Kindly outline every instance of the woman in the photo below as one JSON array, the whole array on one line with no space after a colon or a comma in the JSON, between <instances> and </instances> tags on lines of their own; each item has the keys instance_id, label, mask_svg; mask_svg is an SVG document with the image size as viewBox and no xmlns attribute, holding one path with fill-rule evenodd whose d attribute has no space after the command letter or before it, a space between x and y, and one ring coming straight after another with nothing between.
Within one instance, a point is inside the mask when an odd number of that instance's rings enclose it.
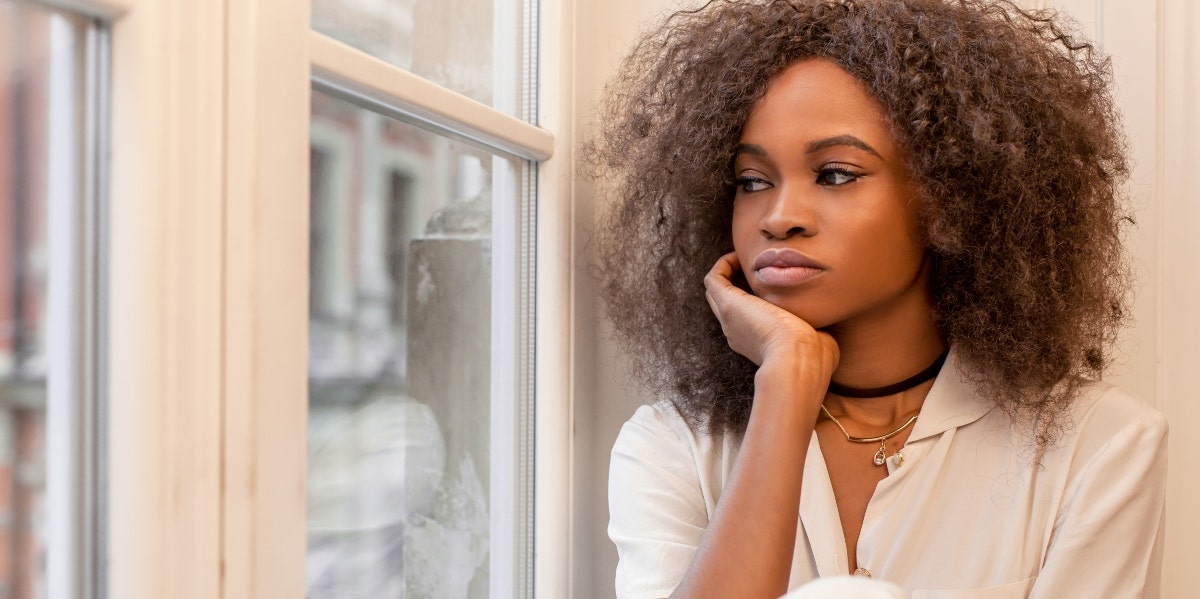
<instances>
[{"instance_id":1,"label":"woman","mask_svg":"<svg viewBox=\"0 0 1200 599\"><path fill-rule=\"evenodd\" d=\"M1099 382L1123 320L1129 279L1120 244L1128 163L1111 92L1109 63L1046 12L1025 11L1004 0L778 0L749 2L715 1L696 11L677 13L640 42L612 87L590 155L613 188L614 206L598 232L602 290L620 339L638 356L638 373L665 398L638 411L622 430L611 456L609 532L621 555L616 579L619 597L775 597L816 577L855 574L889 580L919 597L1097 597L1158 596L1167 427L1162 416L1120 390Z\"/></svg>"}]
</instances>

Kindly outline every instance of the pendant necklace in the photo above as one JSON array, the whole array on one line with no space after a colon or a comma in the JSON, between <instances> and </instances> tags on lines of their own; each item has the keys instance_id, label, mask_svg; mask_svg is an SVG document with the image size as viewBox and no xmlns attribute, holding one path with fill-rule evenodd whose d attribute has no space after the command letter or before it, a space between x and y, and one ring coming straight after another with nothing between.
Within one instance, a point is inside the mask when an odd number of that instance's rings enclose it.
<instances>
[{"instance_id":1,"label":"pendant necklace","mask_svg":"<svg viewBox=\"0 0 1200 599\"><path fill-rule=\"evenodd\" d=\"M948 355L949 351L948 346L930 366L915 375L896 384L875 388L854 388L830 382L829 391L837 395L854 398L870 398L891 395L904 391L933 378L938 374ZM831 414L822 403L821 408L824 413L841 431L849 442L858 443L880 443L880 447L873 457L874 466L884 466L886 459L886 445L888 440L904 431L916 421L918 416L914 415L900 427L888 433L872 437L858 437L850 435L838 419ZM904 457L901 449L895 453L897 467L902 464Z\"/></svg>"},{"instance_id":2,"label":"pendant necklace","mask_svg":"<svg viewBox=\"0 0 1200 599\"><path fill-rule=\"evenodd\" d=\"M886 458L886 441L905 430L917 420L917 415L912 416L907 422L895 430L886 434L874 437L856 437L849 434L837 418L834 417L822 403L821 407L827 417L831 419L843 433L848 441L856 443L869 443L880 442L880 449L874 455L873 462L876 466L880 466L884 465ZM897 450L895 454L897 461L897 466L901 465L903 461L903 455L901 450Z\"/></svg>"}]
</instances>

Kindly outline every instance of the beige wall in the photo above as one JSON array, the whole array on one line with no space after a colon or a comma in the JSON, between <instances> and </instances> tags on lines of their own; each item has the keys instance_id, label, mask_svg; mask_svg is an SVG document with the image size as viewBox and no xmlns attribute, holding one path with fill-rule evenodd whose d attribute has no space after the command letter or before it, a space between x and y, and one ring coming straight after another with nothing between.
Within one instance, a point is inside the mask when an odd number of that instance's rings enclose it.
<instances>
[{"instance_id":1,"label":"beige wall","mask_svg":"<svg viewBox=\"0 0 1200 599\"><path fill-rule=\"evenodd\" d=\"M1133 325L1121 339L1123 358L1109 379L1143 397L1167 413L1171 423L1165 597L1185 597L1190 586L1185 565L1200 558L1200 516L1186 507L1200 504L1200 453L1188 449L1186 432L1200 428L1200 407L1193 390L1200 388L1200 317L1193 311L1200 303L1200 188L1200 119L1188 110L1200 104L1200 5L1191 0L1024 0L1026 6L1057 6L1067 11L1113 58L1119 97L1135 163L1130 189L1139 223L1127 242L1140 276ZM598 328L592 286L585 269L593 208L591 191L585 184L576 183L577 254L579 258L575 287L577 373L575 383L573 586L576 598L612 597L616 552L606 535L608 454L618 429L639 401L601 324ZM646 21L681 3L675 0L609 0L577 3L576 108L578 130L585 133L602 85Z\"/></svg>"},{"instance_id":2,"label":"beige wall","mask_svg":"<svg viewBox=\"0 0 1200 599\"><path fill-rule=\"evenodd\" d=\"M587 272L590 255L591 224L594 216L592 191L586 183L576 182L577 263L575 289L575 349L576 353L573 524L572 589L576 599L614 597L615 548L607 537L607 478L610 450L621 425L643 401L629 382L627 370L621 366L609 332L598 316L593 284ZM579 139L585 138L605 81L615 70L643 26L666 14L673 7L700 4L699 0L582 0L576 4L576 113Z\"/></svg>"}]
</instances>

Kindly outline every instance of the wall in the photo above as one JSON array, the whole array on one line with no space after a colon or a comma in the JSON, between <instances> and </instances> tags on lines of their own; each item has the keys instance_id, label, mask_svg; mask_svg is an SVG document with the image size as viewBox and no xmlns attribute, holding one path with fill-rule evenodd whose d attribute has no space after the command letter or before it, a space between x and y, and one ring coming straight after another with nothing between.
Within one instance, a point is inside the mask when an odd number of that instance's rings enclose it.
<instances>
[{"instance_id":1,"label":"wall","mask_svg":"<svg viewBox=\"0 0 1200 599\"><path fill-rule=\"evenodd\" d=\"M617 552L607 536L607 476L610 450L621 425L644 400L632 385L596 304L594 285L587 269L591 259L591 232L594 215L593 193L588 183L575 182L576 219L575 344L576 359L575 386L573 485L572 589L576 599L613 597ZM576 113L577 139L585 139L605 82L614 71L645 23L651 23L683 3L676 0L584 0L576 3Z\"/></svg>"},{"instance_id":2,"label":"wall","mask_svg":"<svg viewBox=\"0 0 1200 599\"><path fill-rule=\"evenodd\" d=\"M1135 165L1130 186L1137 224L1127 241L1139 278L1133 326L1121 337L1121 357L1109 379L1144 398L1167 413L1174 431L1169 450L1168 529L1164 597L1183 597L1191 586L1184 565L1200 557L1200 515L1185 507L1200 504L1200 455L1186 447L1187 432L1200 426L1200 408L1191 391L1200 387L1198 372L1200 321L1193 308L1200 305L1200 209L1194 204L1200 193L1200 119L1187 107L1200 105L1200 8L1189 0L1159 0L1135 3L1122 0L1024 0L1029 7L1057 6L1075 17L1082 31L1097 41L1113 58L1117 89ZM577 373L576 378L573 570L575 598L612 597L616 552L606 535L608 454L621 424L641 402L602 323L598 323L592 285L587 272L594 195L586 184L576 182L576 247L578 259L575 287ZM675 0L609 0L605 2L580 2L577 9L576 110L580 139L585 135L602 87L644 23L681 3ZM595 370L585 368L590 357Z\"/></svg>"}]
</instances>

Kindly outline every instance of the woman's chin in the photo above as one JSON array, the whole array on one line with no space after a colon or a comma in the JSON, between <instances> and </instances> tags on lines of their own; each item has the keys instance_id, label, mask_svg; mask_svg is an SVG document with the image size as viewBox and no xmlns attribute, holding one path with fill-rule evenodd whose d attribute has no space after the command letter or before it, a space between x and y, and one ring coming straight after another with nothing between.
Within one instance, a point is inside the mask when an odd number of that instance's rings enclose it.
<instances>
[{"instance_id":1,"label":"woman's chin","mask_svg":"<svg viewBox=\"0 0 1200 599\"><path fill-rule=\"evenodd\" d=\"M785 310L804 321L815 329L821 329L839 323L840 317L827 307L818 305L812 301L801 301L793 297L781 297L776 294L759 295L765 300Z\"/></svg>"}]
</instances>

